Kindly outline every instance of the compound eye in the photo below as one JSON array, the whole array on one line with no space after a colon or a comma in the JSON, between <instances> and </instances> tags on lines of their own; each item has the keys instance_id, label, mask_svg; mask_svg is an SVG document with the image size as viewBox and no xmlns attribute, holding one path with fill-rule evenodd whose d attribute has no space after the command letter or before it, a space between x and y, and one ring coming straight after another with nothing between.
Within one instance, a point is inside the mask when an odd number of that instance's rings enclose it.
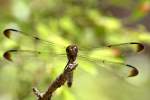
<instances>
[{"instance_id":1,"label":"compound eye","mask_svg":"<svg viewBox=\"0 0 150 100\"><path fill-rule=\"evenodd\" d=\"M72 52L72 49L69 45L66 49L67 54L68 53Z\"/></svg>"},{"instance_id":2,"label":"compound eye","mask_svg":"<svg viewBox=\"0 0 150 100\"><path fill-rule=\"evenodd\" d=\"M78 49L75 45L74 50L76 52L78 52Z\"/></svg>"},{"instance_id":3,"label":"compound eye","mask_svg":"<svg viewBox=\"0 0 150 100\"><path fill-rule=\"evenodd\" d=\"M67 47L66 50L67 54L69 51L69 47Z\"/></svg>"}]
</instances>

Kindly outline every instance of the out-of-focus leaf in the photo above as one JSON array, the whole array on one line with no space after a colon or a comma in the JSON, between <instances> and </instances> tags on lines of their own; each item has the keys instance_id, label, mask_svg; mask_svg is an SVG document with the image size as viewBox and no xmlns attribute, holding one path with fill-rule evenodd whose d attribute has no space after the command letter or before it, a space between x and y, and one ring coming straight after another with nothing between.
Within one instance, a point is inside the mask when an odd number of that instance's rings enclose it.
<instances>
[{"instance_id":1,"label":"out-of-focus leaf","mask_svg":"<svg viewBox=\"0 0 150 100\"><path fill-rule=\"evenodd\" d=\"M64 17L60 19L60 27L71 35L72 34L78 34L79 33L78 30L79 30L78 27L76 27L75 23L72 21L74 20L69 17Z\"/></svg>"},{"instance_id":2,"label":"out-of-focus leaf","mask_svg":"<svg viewBox=\"0 0 150 100\"><path fill-rule=\"evenodd\" d=\"M112 17L108 17L100 15L100 13L96 11L91 11L87 13L89 14L88 15L90 19L94 21L95 24L99 26L103 26L103 27L107 29L105 30L107 30L110 31L108 30L112 31L120 28L121 26L120 22L118 22L120 21Z\"/></svg>"},{"instance_id":3,"label":"out-of-focus leaf","mask_svg":"<svg viewBox=\"0 0 150 100\"><path fill-rule=\"evenodd\" d=\"M22 1L16 1L18 2L14 2L13 9L12 8L14 16L20 20L27 21L29 17L30 13L30 10L27 4L26 4Z\"/></svg>"},{"instance_id":4,"label":"out-of-focus leaf","mask_svg":"<svg viewBox=\"0 0 150 100\"><path fill-rule=\"evenodd\" d=\"M85 61L82 60L77 61L79 62L79 67L82 69L84 69L82 70L90 74L95 75L97 74L97 69L96 69L94 64L93 64L87 60L88 61L83 60Z\"/></svg>"},{"instance_id":5,"label":"out-of-focus leaf","mask_svg":"<svg viewBox=\"0 0 150 100\"><path fill-rule=\"evenodd\" d=\"M150 34L148 33L142 33L144 34L140 34L139 37L140 40L145 42L150 43Z\"/></svg>"},{"instance_id":6,"label":"out-of-focus leaf","mask_svg":"<svg viewBox=\"0 0 150 100\"><path fill-rule=\"evenodd\" d=\"M73 94L69 91L67 90L69 89L64 89L63 93L64 95L64 100L76 100Z\"/></svg>"}]
</instances>

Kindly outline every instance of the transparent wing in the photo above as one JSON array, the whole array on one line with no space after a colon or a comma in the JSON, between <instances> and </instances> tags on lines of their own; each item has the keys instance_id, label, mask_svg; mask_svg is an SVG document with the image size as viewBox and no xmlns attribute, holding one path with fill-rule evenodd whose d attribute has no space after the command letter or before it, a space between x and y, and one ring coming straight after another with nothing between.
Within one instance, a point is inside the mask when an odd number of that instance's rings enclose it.
<instances>
[{"instance_id":1,"label":"transparent wing","mask_svg":"<svg viewBox=\"0 0 150 100\"><path fill-rule=\"evenodd\" d=\"M46 60L47 59L54 58L58 56L65 56L65 54L58 54L57 52L57 54L53 52L46 52L34 50L24 50L16 49L13 49L6 51L3 55L4 58L10 61L14 61L18 59L20 59L24 57L26 58L27 56L27 59L32 58L41 58Z\"/></svg>"},{"instance_id":2,"label":"transparent wing","mask_svg":"<svg viewBox=\"0 0 150 100\"><path fill-rule=\"evenodd\" d=\"M17 48L33 50L47 51L51 51L52 53L52 51L57 53L59 52L64 53L66 46L70 45L68 44L70 43L63 43L62 45L58 44L56 44L53 42L47 41L38 37L35 35L29 34L19 30L13 29L5 29L7 30L3 30L5 31L3 32L6 37L9 38L14 37L16 41L17 39L15 38L19 37L19 42L18 40L17 44L21 44ZM107 49L108 53L107 51L104 56L121 56L119 55L124 54L124 51L129 51L125 53L128 55L132 52L129 52L130 48L132 48L137 52L139 52L143 50L144 48L143 44L136 42L127 42L129 43L124 43L112 45L108 45L103 47L93 48L93 50L86 49L86 48L84 49L79 47L79 51L82 53L87 55L90 52L88 51L92 51L94 53L92 54L99 52L101 50L102 52ZM113 54L111 53L109 52L113 52ZM21 37L23 38L20 38ZM22 43L23 42L25 43Z\"/></svg>"},{"instance_id":3,"label":"transparent wing","mask_svg":"<svg viewBox=\"0 0 150 100\"><path fill-rule=\"evenodd\" d=\"M100 57L101 55L104 56L128 56L133 54L138 53L144 50L144 45L142 43L136 42L127 42L129 43L124 43L116 44L108 45L101 47L97 47L90 49L83 48L79 48L79 51L85 53L85 54L87 53L88 55L89 51L92 51L93 54L97 53L101 53ZM103 51L103 55L102 53Z\"/></svg>"},{"instance_id":4,"label":"transparent wing","mask_svg":"<svg viewBox=\"0 0 150 100\"><path fill-rule=\"evenodd\" d=\"M110 60L109 58L114 56L115 61L116 59L116 53L112 54L111 53L114 48L121 48L121 49L125 47L127 49L125 50L129 50L127 48L128 46L132 46L137 49L135 50L138 52L142 51L144 48L144 47L141 43L135 42L128 42L130 43L125 43L113 45L109 45L101 49L101 48L94 48L95 51L89 52L91 53L87 52L90 50L84 50L83 52L82 47L80 51L79 49L80 55L79 53L79 58L77 58L79 62L78 62L80 66L78 67L80 68L87 72L94 74L97 74L101 69L105 69L107 71L102 71L108 73L111 72L117 75L122 76L126 76L130 77L138 75L138 73L139 73L137 68L131 65L120 62L116 62L111 58ZM25 60L29 60L29 57L27 58L26 56L24 59L24 55L29 56L33 56L33 54L36 59L45 59L43 60L49 63L56 63L55 67L56 66L62 66L62 68L65 67L67 61L65 55L66 54L60 54L65 52L65 47L63 46L59 46L61 49L62 50L58 49L62 52L59 53L53 48L57 46L52 42L46 41L35 36L31 35L28 34L18 30L12 29L7 29L4 31L4 35L9 38L11 37L11 36L16 38L18 36L13 35L13 33L17 35L21 34L32 40L32 42L28 42L30 43L26 45L30 47L29 44L36 41L36 42L39 46L34 47L36 48L32 48L33 50L14 49L6 51L4 54L4 58L5 58L8 60L13 61L13 59L20 60L20 58ZM98 55L97 50L98 52L100 51L102 55ZM58 58L60 55L64 57L65 58ZM55 57L57 57L57 59L53 60ZM108 59L107 56L110 56ZM58 69L59 69L59 67L55 68ZM98 50L100 49L103 51ZM26 42L27 42L27 40L25 41ZM103 52L106 51L105 53ZM106 60L105 58L106 55ZM43 45L44 43L44 47ZM122 49L121 51L123 51ZM45 51L47 52L44 52ZM61 64L62 63L64 64Z\"/></svg>"},{"instance_id":5,"label":"transparent wing","mask_svg":"<svg viewBox=\"0 0 150 100\"><path fill-rule=\"evenodd\" d=\"M88 58L84 56L80 56L79 58L78 56L79 62L78 60L80 68L89 73L97 75L95 74L98 74L101 70L105 70L105 71L107 74L112 73L115 75L122 77L130 77L137 76L139 72L137 68L131 65L125 63L112 61L99 59L92 58Z\"/></svg>"},{"instance_id":6,"label":"transparent wing","mask_svg":"<svg viewBox=\"0 0 150 100\"><path fill-rule=\"evenodd\" d=\"M111 48L112 47L125 46L137 45L136 46L136 51L139 52L143 50L144 49L144 45L142 43L136 42L127 42L129 43L124 43L112 45L108 45L107 47Z\"/></svg>"},{"instance_id":7,"label":"transparent wing","mask_svg":"<svg viewBox=\"0 0 150 100\"><path fill-rule=\"evenodd\" d=\"M4 30L3 34L8 38L9 38L16 42L16 47L14 48L34 50L47 51L52 51L57 52L61 53L59 52L64 52L64 51L66 47L69 43L68 41L63 40L59 41L59 42L58 44L58 40L54 41L51 41L51 39L49 39L49 37L52 38L54 40L53 37L51 37L50 36L47 38L49 41L42 39L37 36L39 34L31 34L24 32L20 30L14 29L8 29Z\"/></svg>"},{"instance_id":8,"label":"transparent wing","mask_svg":"<svg viewBox=\"0 0 150 100\"><path fill-rule=\"evenodd\" d=\"M124 63L124 60L125 56L121 54L124 53L130 49L132 47L134 47L136 52L136 53L142 51L144 48L143 44L136 42L130 42L128 43L124 43L112 45L109 45L105 47L101 48L97 48L92 51L88 52L83 52L81 51L79 52L80 58L81 59L79 64L81 65L81 68L88 72L92 73L96 73L97 71L102 69L103 68L107 70L107 71L105 72L110 71L115 74L121 76L126 77L130 77L138 75L139 72L137 68L129 64ZM91 64L87 63L89 62L93 64ZM84 63L86 64L88 65L84 65ZM132 55L132 52L131 53ZM96 67L93 67L94 66Z\"/></svg>"},{"instance_id":9,"label":"transparent wing","mask_svg":"<svg viewBox=\"0 0 150 100\"><path fill-rule=\"evenodd\" d=\"M84 61L85 65L88 61L95 64L96 65L92 65L88 64L89 65L86 65L90 67L84 67L83 63L82 66L81 66L83 69L92 73L96 72L96 69L93 67L91 66L100 66L96 68L100 68L99 69L103 67L104 68L110 71L111 69L113 73L120 74L120 76L126 76L130 77L138 75L138 73L139 73L137 68L131 65L127 64L124 63L124 59L127 57L121 54L127 52L124 50L129 50L131 47L135 47L137 53L138 52L139 52L143 50L144 48L143 44L136 42L128 42L130 43L126 43L111 45L109 45L105 47L101 48L97 48L92 51L88 52L89 51L85 52L80 51L79 53L80 57L81 60L79 60L83 62L81 62L82 64ZM117 47L117 51L116 49ZM122 48L123 50L121 50ZM132 52L131 53L132 55Z\"/></svg>"},{"instance_id":10,"label":"transparent wing","mask_svg":"<svg viewBox=\"0 0 150 100\"><path fill-rule=\"evenodd\" d=\"M30 66L28 65L37 66L35 67L40 66L36 69L42 68L40 67L41 65L43 69L47 68L45 69L52 70L48 73L50 74L53 72L55 72L55 74L53 74L53 78L62 72L65 67L67 63L68 58L67 60L66 54L56 54L49 52L45 52L29 50L9 50L4 53L4 58L5 58L10 61L15 61L23 63L22 65L23 65L26 67ZM88 77L88 74L95 75L95 76L101 73L105 73L109 75L111 74L114 75L121 77L132 77L138 75L138 69L135 68L137 67L134 67L128 64L115 62L105 60L90 58L86 56L80 55L77 58L77 62L79 65L77 68L78 71L77 72L79 72L79 75L81 75L86 72L87 73L87 77L86 75L85 78ZM71 81L75 80L74 79L74 77L72 77ZM72 76L75 76L74 73L73 71ZM42 71L44 72L46 71ZM75 72L76 74L76 70ZM71 83L72 85L72 82Z\"/></svg>"},{"instance_id":11,"label":"transparent wing","mask_svg":"<svg viewBox=\"0 0 150 100\"><path fill-rule=\"evenodd\" d=\"M9 50L4 53L3 56L6 60L10 61L11 66L13 66L17 69L24 69L20 71L23 73L28 73L30 75L36 74L35 77L37 76L41 77L45 75L45 77L46 77L50 80L51 80L55 79L58 74L62 73L62 72L65 67L67 63L67 59L66 54L57 54L49 52L38 51L32 50L20 50L12 49L14 50ZM36 81L38 81L41 79L39 78L38 77Z\"/></svg>"}]
</instances>

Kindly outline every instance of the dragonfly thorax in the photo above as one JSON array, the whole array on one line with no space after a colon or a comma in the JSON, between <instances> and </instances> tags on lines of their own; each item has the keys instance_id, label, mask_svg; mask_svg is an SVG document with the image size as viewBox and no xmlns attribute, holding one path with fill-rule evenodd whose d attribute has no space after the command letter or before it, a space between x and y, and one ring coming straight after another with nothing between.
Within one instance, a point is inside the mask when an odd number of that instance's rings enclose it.
<instances>
[{"instance_id":1,"label":"dragonfly thorax","mask_svg":"<svg viewBox=\"0 0 150 100\"><path fill-rule=\"evenodd\" d=\"M78 51L78 49L77 45L69 45L66 49L66 51L67 57L69 61L74 62L76 59Z\"/></svg>"}]
</instances>

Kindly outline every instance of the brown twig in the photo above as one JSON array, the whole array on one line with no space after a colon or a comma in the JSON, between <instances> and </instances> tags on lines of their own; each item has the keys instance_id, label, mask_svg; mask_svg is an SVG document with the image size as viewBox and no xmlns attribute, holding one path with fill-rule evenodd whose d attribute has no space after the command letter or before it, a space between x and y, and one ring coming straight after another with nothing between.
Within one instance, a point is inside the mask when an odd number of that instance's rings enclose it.
<instances>
[{"instance_id":1,"label":"brown twig","mask_svg":"<svg viewBox=\"0 0 150 100\"><path fill-rule=\"evenodd\" d=\"M67 64L63 72L63 73L60 74L49 86L47 90L48 91L43 92L45 93L40 93L38 89L37 88L33 88L33 93L36 95L37 99L38 100L51 100L52 95L54 91L63 85L65 85L63 84L67 81L67 77L69 73L74 71L74 70L77 66L79 64L74 63L72 64Z\"/></svg>"}]
</instances>

